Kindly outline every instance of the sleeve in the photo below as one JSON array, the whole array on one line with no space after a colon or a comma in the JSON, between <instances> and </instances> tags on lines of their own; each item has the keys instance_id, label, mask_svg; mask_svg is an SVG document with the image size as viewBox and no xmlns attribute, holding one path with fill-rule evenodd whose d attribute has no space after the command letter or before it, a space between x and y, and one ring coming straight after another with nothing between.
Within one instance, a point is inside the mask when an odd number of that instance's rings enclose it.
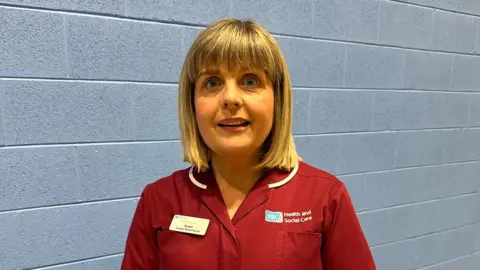
<instances>
[{"instance_id":1,"label":"sleeve","mask_svg":"<svg viewBox=\"0 0 480 270\"><path fill-rule=\"evenodd\" d=\"M136 208L127 238L125 250L121 268L121 270L155 270L159 268L158 263L158 255L156 244L156 231L151 224L151 216L152 210L150 207L148 195L148 190L149 186L147 185L142 193Z\"/></svg>"},{"instance_id":2,"label":"sleeve","mask_svg":"<svg viewBox=\"0 0 480 270\"><path fill-rule=\"evenodd\" d=\"M325 240L321 252L325 270L355 270L359 269L366 270L375 270L376 266L366 239L363 232L352 202L347 190L343 183L330 202L326 221Z\"/></svg>"}]
</instances>

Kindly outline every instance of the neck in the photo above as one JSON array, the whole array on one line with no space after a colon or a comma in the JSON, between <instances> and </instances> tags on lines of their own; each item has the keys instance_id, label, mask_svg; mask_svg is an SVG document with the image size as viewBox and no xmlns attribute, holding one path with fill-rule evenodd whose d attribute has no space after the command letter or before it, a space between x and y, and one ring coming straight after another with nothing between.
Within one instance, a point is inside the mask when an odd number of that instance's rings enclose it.
<instances>
[{"instance_id":1,"label":"neck","mask_svg":"<svg viewBox=\"0 0 480 270\"><path fill-rule=\"evenodd\" d=\"M255 184L260 177L263 170L254 168L259 162L259 154L256 154L249 156L244 155L240 156L229 157L214 155L212 155L212 169L217 182L221 189L226 188L232 188L247 193Z\"/></svg>"}]
</instances>

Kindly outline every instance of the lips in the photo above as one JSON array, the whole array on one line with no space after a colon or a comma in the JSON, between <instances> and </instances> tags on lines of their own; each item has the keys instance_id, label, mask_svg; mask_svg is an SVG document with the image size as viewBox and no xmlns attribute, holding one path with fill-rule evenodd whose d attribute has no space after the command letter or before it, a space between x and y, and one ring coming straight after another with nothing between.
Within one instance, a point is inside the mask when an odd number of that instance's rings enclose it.
<instances>
[{"instance_id":1,"label":"lips","mask_svg":"<svg viewBox=\"0 0 480 270\"><path fill-rule=\"evenodd\" d=\"M229 118L223 120L218 123L218 126L223 127L242 127L247 126L251 123L249 121L244 119L238 118Z\"/></svg>"}]
</instances>

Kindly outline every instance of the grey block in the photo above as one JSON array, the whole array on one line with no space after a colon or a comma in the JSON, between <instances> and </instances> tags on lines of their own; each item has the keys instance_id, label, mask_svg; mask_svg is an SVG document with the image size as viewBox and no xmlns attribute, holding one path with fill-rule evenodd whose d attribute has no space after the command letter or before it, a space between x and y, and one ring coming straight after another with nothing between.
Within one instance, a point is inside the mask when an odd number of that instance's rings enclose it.
<instances>
[{"instance_id":1,"label":"grey block","mask_svg":"<svg viewBox=\"0 0 480 270\"><path fill-rule=\"evenodd\" d=\"M418 258L421 254L416 254L414 248L414 240L404 240L406 241L401 241L390 244L372 247L371 249L376 265L377 269L400 270L410 269L414 270L414 258ZM382 226L380 223L378 226Z\"/></svg>"},{"instance_id":2,"label":"grey block","mask_svg":"<svg viewBox=\"0 0 480 270\"><path fill-rule=\"evenodd\" d=\"M385 208L405 204L416 203L424 201L452 197L464 194L472 193L477 190L477 176L480 172L480 162L468 163L434 166L406 169L391 171L362 174L339 176L340 179L345 182L355 200L357 211L362 211Z\"/></svg>"},{"instance_id":3,"label":"grey block","mask_svg":"<svg viewBox=\"0 0 480 270\"><path fill-rule=\"evenodd\" d=\"M476 50L476 54L479 55L480 55L480 20L478 20L477 23L478 27L477 25L477 35Z\"/></svg>"},{"instance_id":4,"label":"grey block","mask_svg":"<svg viewBox=\"0 0 480 270\"><path fill-rule=\"evenodd\" d=\"M478 236L474 238L474 249L477 253L478 252L480 251L480 237L478 237L480 234L480 223L476 223L474 226L474 235Z\"/></svg>"},{"instance_id":5,"label":"grey block","mask_svg":"<svg viewBox=\"0 0 480 270\"><path fill-rule=\"evenodd\" d=\"M469 104L469 95L464 93L446 93L443 99L441 107L435 107L435 104L429 103L427 118L427 121L431 121L433 125L437 127L466 127L468 124L469 110L468 112Z\"/></svg>"},{"instance_id":6,"label":"grey block","mask_svg":"<svg viewBox=\"0 0 480 270\"><path fill-rule=\"evenodd\" d=\"M186 1L181 3L177 1L171 0L126 0L126 12L127 16L158 20L162 20L176 22L182 22L200 24L209 24L218 19L228 17L229 13L229 2L227 1L216 0Z\"/></svg>"},{"instance_id":7,"label":"grey block","mask_svg":"<svg viewBox=\"0 0 480 270\"><path fill-rule=\"evenodd\" d=\"M473 230L473 226L466 226L456 229L424 237L420 240L415 241L413 248L415 253L413 254L421 254L420 256L416 256L413 261L415 266L411 269L416 269L438 263L454 259L462 256L469 255L473 252L473 245L472 240Z\"/></svg>"},{"instance_id":8,"label":"grey block","mask_svg":"<svg viewBox=\"0 0 480 270\"><path fill-rule=\"evenodd\" d=\"M339 166L338 173L341 174L365 172L371 171L392 169L394 165L395 155L395 150L397 139L397 133L378 133L376 134L359 134L345 135L341 136L340 150L339 155Z\"/></svg>"},{"instance_id":9,"label":"grey block","mask_svg":"<svg viewBox=\"0 0 480 270\"><path fill-rule=\"evenodd\" d=\"M17 254L20 248L19 244L18 233L18 224L16 218L17 213L11 212L6 213L0 213L0 269L16 269L18 263L18 259ZM0 197L0 204L2 201L4 197Z\"/></svg>"},{"instance_id":10,"label":"grey block","mask_svg":"<svg viewBox=\"0 0 480 270\"><path fill-rule=\"evenodd\" d=\"M103 257L86 261L82 261L49 267L42 268L42 270L86 270L84 269L93 270L116 270L120 269L123 258L123 255L113 255L115 256Z\"/></svg>"},{"instance_id":11,"label":"grey block","mask_svg":"<svg viewBox=\"0 0 480 270\"><path fill-rule=\"evenodd\" d=\"M4 116L3 117L4 103L4 96L3 89L4 88L0 87L0 147L5 145L4 126L3 120Z\"/></svg>"},{"instance_id":12,"label":"grey block","mask_svg":"<svg viewBox=\"0 0 480 270\"><path fill-rule=\"evenodd\" d=\"M405 52L399 49L387 48L376 46L352 44L347 44L347 54L346 67L345 82L344 86L350 87L375 88L400 88L402 84L401 74L402 72L403 60Z\"/></svg>"},{"instance_id":13,"label":"grey block","mask_svg":"<svg viewBox=\"0 0 480 270\"><path fill-rule=\"evenodd\" d=\"M126 238L133 214L138 201L136 198L122 201L102 202L35 210L23 211L17 214L18 224L19 247L17 251L18 261L17 267L21 269L56 264L68 261L73 261L123 252Z\"/></svg>"},{"instance_id":14,"label":"grey block","mask_svg":"<svg viewBox=\"0 0 480 270\"><path fill-rule=\"evenodd\" d=\"M474 216L476 224L480 223L480 192L477 192L475 195L476 197L476 207L477 205ZM477 183L478 189L480 191L480 182ZM480 250L476 250L479 251L480 251ZM477 171L478 173L478 170ZM478 239L477 240L478 242Z\"/></svg>"},{"instance_id":15,"label":"grey block","mask_svg":"<svg viewBox=\"0 0 480 270\"><path fill-rule=\"evenodd\" d=\"M319 90L311 92L310 121L310 132L315 133L347 132L364 131L368 131L370 126L373 107L373 92L369 91L338 91L334 90L330 91Z\"/></svg>"},{"instance_id":16,"label":"grey block","mask_svg":"<svg viewBox=\"0 0 480 270\"><path fill-rule=\"evenodd\" d=\"M2 180L0 183L0 210L18 209L28 207L34 207L57 204L61 204L79 201L79 194L76 170L76 165L74 149L71 147L50 147L46 148L18 148L0 149L0 173Z\"/></svg>"},{"instance_id":17,"label":"grey block","mask_svg":"<svg viewBox=\"0 0 480 270\"><path fill-rule=\"evenodd\" d=\"M80 192L82 199L86 201L110 198L114 198L138 196L146 184L146 179L142 179L135 181L135 167L134 162L136 157L133 153L135 145L129 144L124 144L120 145L77 146L78 156L78 167Z\"/></svg>"},{"instance_id":18,"label":"grey block","mask_svg":"<svg viewBox=\"0 0 480 270\"><path fill-rule=\"evenodd\" d=\"M161 178L169 175L176 170L186 167L182 162L180 144L177 142L163 142L159 143L143 143L112 145L78 146L79 178L79 183L82 200L95 200L124 197L138 196L147 184Z\"/></svg>"},{"instance_id":19,"label":"grey block","mask_svg":"<svg viewBox=\"0 0 480 270\"><path fill-rule=\"evenodd\" d=\"M344 57L345 49L345 45L339 43L314 40L292 38L286 37L277 37L277 40L285 56L289 69L293 86L333 87L342 85L343 81Z\"/></svg>"},{"instance_id":20,"label":"grey block","mask_svg":"<svg viewBox=\"0 0 480 270\"><path fill-rule=\"evenodd\" d=\"M191 165L183 161L182 148L180 142L159 142L157 143L151 143L141 144L135 147L133 154L136 159L134 163L135 167L135 179L144 183L152 182L172 174L174 171L183 169L189 167Z\"/></svg>"},{"instance_id":21,"label":"grey block","mask_svg":"<svg viewBox=\"0 0 480 270\"><path fill-rule=\"evenodd\" d=\"M403 206L392 209L388 209L371 212L366 212L359 214L359 218L365 233L371 245L378 245L415 237L435 232L439 232L474 223L474 219L472 214L476 209L476 200L475 195L465 195L465 196L439 200L437 201Z\"/></svg>"},{"instance_id":22,"label":"grey block","mask_svg":"<svg viewBox=\"0 0 480 270\"><path fill-rule=\"evenodd\" d=\"M469 255L462 257L456 258L452 260L444 262L423 268L421 269L424 270L442 270L463 269L470 269L474 270L476 265L474 260L476 259L474 254L470 255Z\"/></svg>"},{"instance_id":23,"label":"grey block","mask_svg":"<svg viewBox=\"0 0 480 270\"><path fill-rule=\"evenodd\" d=\"M204 28L192 27L184 27L182 30L183 53L183 58L188 52L188 51L191 47L194 41L203 29Z\"/></svg>"},{"instance_id":24,"label":"grey block","mask_svg":"<svg viewBox=\"0 0 480 270\"><path fill-rule=\"evenodd\" d=\"M307 136L295 137L295 142L297 151L304 161L316 167L334 174L337 172L338 159L339 143L340 136L325 135L327 136Z\"/></svg>"},{"instance_id":25,"label":"grey block","mask_svg":"<svg viewBox=\"0 0 480 270\"><path fill-rule=\"evenodd\" d=\"M480 76L478 76L480 68L480 56L475 56L455 55L452 73L451 89L453 90L480 91Z\"/></svg>"},{"instance_id":26,"label":"grey block","mask_svg":"<svg viewBox=\"0 0 480 270\"><path fill-rule=\"evenodd\" d=\"M445 131L400 131L398 136L399 136L397 155L395 164L397 168L401 168L425 165L442 164L442 156L445 139Z\"/></svg>"},{"instance_id":27,"label":"grey block","mask_svg":"<svg viewBox=\"0 0 480 270\"><path fill-rule=\"evenodd\" d=\"M379 13L379 6L382 1L372 0L347 0L349 1L347 9L352 12L345 19L347 20L346 37L347 40L367 42L378 42L378 27L379 23L378 19Z\"/></svg>"},{"instance_id":28,"label":"grey block","mask_svg":"<svg viewBox=\"0 0 480 270\"><path fill-rule=\"evenodd\" d=\"M470 100L470 112L469 117L470 121L469 126L474 127L480 127L480 94L474 94L469 96Z\"/></svg>"},{"instance_id":29,"label":"grey block","mask_svg":"<svg viewBox=\"0 0 480 270\"><path fill-rule=\"evenodd\" d=\"M455 229L416 238L397 242L372 248L372 252L374 256L378 269L400 270L411 269L416 269L447 261L456 258L467 255L472 253L471 237L473 232L471 225Z\"/></svg>"},{"instance_id":30,"label":"grey block","mask_svg":"<svg viewBox=\"0 0 480 270\"><path fill-rule=\"evenodd\" d=\"M421 2L421 4L427 6L431 7L444 9L453 11L457 11L458 9L458 5L460 1L456 0L415 0L415 2Z\"/></svg>"},{"instance_id":31,"label":"grey block","mask_svg":"<svg viewBox=\"0 0 480 270\"><path fill-rule=\"evenodd\" d=\"M305 36L312 36L312 21L313 5L312 1L308 0L291 1L285 0L262 0L258 1L250 0L238 0L236 1L231 1L231 12L230 16L243 19L251 19L257 22L271 32L278 33L291 34Z\"/></svg>"},{"instance_id":32,"label":"grey block","mask_svg":"<svg viewBox=\"0 0 480 270\"><path fill-rule=\"evenodd\" d=\"M480 163L479 161L471 163L464 163L447 165L438 170L434 172L432 171L433 176L431 178L435 180L439 179L443 179L444 185L438 188L443 188L445 193L455 195L470 193L475 191L475 189L479 190L480 184L478 181L478 176L480 173ZM442 173L441 176L437 174ZM454 179L456 181L451 181Z\"/></svg>"},{"instance_id":33,"label":"grey block","mask_svg":"<svg viewBox=\"0 0 480 270\"><path fill-rule=\"evenodd\" d=\"M477 196L477 205L476 218L477 224L480 223L480 192L478 192L476 196ZM480 191L480 182L477 182L477 190ZM480 251L480 248L476 250L479 251ZM478 241L480 240L480 239L475 239ZM477 168L478 169L480 166L477 167ZM478 170L477 171L478 173Z\"/></svg>"},{"instance_id":34,"label":"grey block","mask_svg":"<svg viewBox=\"0 0 480 270\"><path fill-rule=\"evenodd\" d=\"M378 11L379 1L365 0L314 0L314 24L313 35L316 37L369 42L373 42L377 41L378 17Z\"/></svg>"},{"instance_id":35,"label":"grey block","mask_svg":"<svg viewBox=\"0 0 480 270\"><path fill-rule=\"evenodd\" d=\"M375 92L375 109L372 122L372 130L378 130L415 129L422 128L424 121L422 118L425 114L426 108L426 102L427 98L425 94L419 93L387 92Z\"/></svg>"},{"instance_id":36,"label":"grey block","mask_svg":"<svg viewBox=\"0 0 480 270\"><path fill-rule=\"evenodd\" d=\"M2 26L0 30L0 52L0 76L15 77L63 77L67 75L66 66L63 16L58 14L36 11L31 11L0 7L0 25Z\"/></svg>"},{"instance_id":37,"label":"grey block","mask_svg":"<svg viewBox=\"0 0 480 270\"><path fill-rule=\"evenodd\" d=\"M432 49L446 51L469 53L474 53L475 51L476 34L477 24L477 19L473 17L444 11L438 11L434 13L434 33Z\"/></svg>"},{"instance_id":38,"label":"grey block","mask_svg":"<svg viewBox=\"0 0 480 270\"><path fill-rule=\"evenodd\" d=\"M408 3L415 4L419 5L422 4L423 0L399 0L397 1ZM428 0L431 1L436 1L434 0ZM448 1L452 1L450 0L445 0Z\"/></svg>"},{"instance_id":39,"label":"grey block","mask_svg":"<svg viewBox=\"0 0 480 270\"><path fill-rule=\"evenodd\" d=\"M475 269L479 264L480 266L480 253L476 253L462 257L456 258L452 260L440 263L429 267L424 268L422 269L429 270L442 270L463 269L468 269L475 270Z\"/></svg>"},{"instance_id":40,"label":"grey block","mask_svg":"<svg viewBox=\"0 0 480 270\"><path fill-rule=\"evenodd\" d=\"M2 81L0 86L5 92L5 125L6 143L10 145L27 144L77 142L115 140L132 140L134 136L133 127L132 98L125 84L90 83L72 82L33 81Z\"/></svg>"},{"instance_id":41,"label":"grey block","mask_svg":"<svg viewBox=\"0 0 480 270\"><path fill-rule=\"evenodd\" d=\"M458 11L467 13L471 14L480 15L480 2L476 0L465 0L461 1L458 1ZM450 0L452 1L454 0Z\"/></svg>"},{"instance_id":42,"label":"grey block","mask_svg":"<svg viewBox=\"0 0 480 270\"><path fill-rule=\"evenodd\" d=\"M121 0L105 0L101 1L91 0L57 0L53 1L35 0L6 0L1 3L9 4L13 4L21 6L34 7L38 7L50 9L54 9L72 11L78 11L98 13L114 14L123 15L125 10L124 6L124 2Z\"/></svg>"},{"instance_id":43,"label":"grey block","mask_svg":"<svg viewBox=\"0 0 480 270\"><path fill-rule=\"evenodd\" d=\"M468 123L468 96L464 94L450 93L423 93L426 98L426 109L425 113L422 117L424 122L423 126L427 128L458 127L465 127Z\"/></svg>"},{"instance_id":44,"label":"grey block","mask_svg":"<svg viewBox=\"0 0 480 270\"><path fill-rule=\"evenodd\" d=\"M347 12L347 9L349 1L345 0L314 0L313 32L313 36L318 37L337 39L344 40L346 37L346 33L348 25L348 21L347 19L350 12Z\"/></svg>"},{"instance_id":45,"label":"grey block","mask_svg":"<svg viewBox=\"0 0 480 270\"><path fill-rule=\"evenodd\" d=\"M149 85L139 84L137 85L129 85L129 91L133 93L134 97L135 126L136 140L156 140L179 139L178 113L177 110L177 99L178 85Z\"/></svg>"},{"instance_id":46,"label":"grey block","mask_svg":"<svg viewBox=\"0 0 480 270\"><path fill-rule=\"evenodd\" d=\"M412 89L448 90L450 86L450 78L453 62L453 55L449 54L424 52L425 51L406 51L406 57L403 78L403 88Z\"/></svg>"},{"instance_id":47,"label":"grey block","mask_svg":"<svg viewBox=\"0 0 480 270\"><path fill-rule=\"evenodd\" d=\"M295 134L304 134L309 132L310 128L309 123L310 125L310 117L311 111L310 102L310 98L312 91L306 90L293 89L292 94L293 98L292 127L292 132Z\"/></svg>"},{"instance_id":48,"label":"grey block","mask_svg":"<svg viewBox=\"0 0 480 270\"><path fill-rule=\"evenodd\" d=\"M375 109L373 119L372 130L396 130L453 127L466 127L468 119L468 96L464 94L455 94L415 92L379 92L375 94Z\"/></svg>"},{"instance_id":49,"label":"grey block","mask_svg":"<svg viewBox=\"0 0 480 270\"><path fill-rule=\"evenodd\" d=\"M432 17L434 13L432 9L422 7L407 5L400 3L383 1L380 5L379 30L379 43L406 47L421 48L430 48L432 43L433 33Z\"/></svg>"},{"instance_id":50,"label":"grey block","mask_svg":"<svg viewBox=\"0 0 480 270\"><path fill-rule=\"evenodd\" d=\"M67 23L67 38L69 62L71 69L71 76L75 78L123 80L140 81L151 81L176 82L179 76L182 62L182 26L148 23L143 23L113 19L68 15L66 19Z\"/></svg>"},{"instance_id":51,"label":"grey block","mask_svg":"<svg viewBox=\"0 0 480 270\"><path fill-rule=\"evenodd\" d=\"M445 162L457 162L477 160L480 159L480 129L468 129L464 130L456 130L446 131L445 154L444 153Z\"/></svg>"}]
</instances>

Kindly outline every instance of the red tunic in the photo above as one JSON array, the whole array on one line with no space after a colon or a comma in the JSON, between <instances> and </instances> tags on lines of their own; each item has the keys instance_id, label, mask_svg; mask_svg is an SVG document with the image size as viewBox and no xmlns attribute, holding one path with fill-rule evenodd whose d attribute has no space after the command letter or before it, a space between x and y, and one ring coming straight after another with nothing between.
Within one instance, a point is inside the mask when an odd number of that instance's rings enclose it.
<instances>
[{"instance_id":1,"label":"red tunic","mask_svg":"<svg viewBox=\"0 0 480 270\"><path fill-rule=\"evenodd\" d=\"M363 233L347 190L343 183L330 174L302 162L290 172L273 169L266 172L249 193L231 220L215 180L211 172L196 173L191 168L179 171L146 186L139 201L128 236L121 270L159 269L166 270L261 270L265 269L272 270L371 270L376 269L372 255ZM204 236L182 233L168 230L175 214L209 219L210 223Z\"/></svg>"}]
</instances>

